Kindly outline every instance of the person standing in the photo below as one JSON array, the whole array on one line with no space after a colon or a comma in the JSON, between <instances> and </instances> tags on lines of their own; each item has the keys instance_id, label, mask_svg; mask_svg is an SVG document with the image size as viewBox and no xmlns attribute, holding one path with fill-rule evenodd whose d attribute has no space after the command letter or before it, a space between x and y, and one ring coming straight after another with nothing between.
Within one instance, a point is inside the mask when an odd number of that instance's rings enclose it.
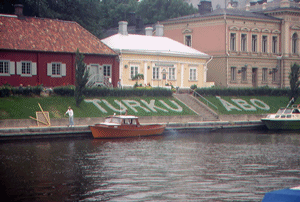
<instances>
[{"instance_id":1,"label":"person standing","mask_svg":"<svg viewBox=\"0 0 300 202\"><path fill-rule=\"evenodd\" d=\"M69 118L69 127L74 127L74 113L70 106L69 105L68 109L65 114L68 114Z\"/></svg>"}]
</instances>

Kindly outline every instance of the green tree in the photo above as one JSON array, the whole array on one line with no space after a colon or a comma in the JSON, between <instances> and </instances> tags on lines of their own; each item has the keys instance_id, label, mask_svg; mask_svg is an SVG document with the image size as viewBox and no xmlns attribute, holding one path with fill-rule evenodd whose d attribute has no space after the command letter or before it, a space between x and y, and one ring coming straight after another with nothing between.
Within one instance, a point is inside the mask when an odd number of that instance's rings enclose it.
<instances>
[{"instance_id":1,"label":"green tree","mask_svg":"<svg viewBox=\"0 0 300 202\"><path fill-rule=\"evenodd\" d=\"M140 3L137 10L137 14L141 16L144 21L145 24L152 24L158 22L156 21L161 21L186 15L197 13L197 9L192 6L191 4L189 5L188 3L181 0L144 0L140 2Z\"/></svg>"},{"instance_id":2,"label":"green tree","mask_svg":"<svg viewBox=\"0 0 300 202\"><path fill-rule=\"evenodd\" d=\"M291 65L291 71L289 76L290 82L290 89L291 87L290 96L290 101L293 97L294 98L294 102L296 101L298 97L300 81L299 82L300 70L300 66L298 64L294 63L295 64Z\"/></svg>"},{"instance_id":3,"label":"green tree","mask_svg":"<svg viewBox=\"0 0 300 202\"><path fill-rule=\"evenodd\" d=\"M78 108L80 104L84 99L83 90L84 90L86 85L88 81L89 76L89 72L85 63L84 62L84 55L79 52L79 49L77 49L75 61L75 66L76 64L75 70L76 68L75 77L75 95L76 105Z\"/></svg>"},{"instance_id":4,"label":"green tree","mask_svg":"<svg viewBox=\"0 0 300 202\"><path fill-rule=\"evenodd\" d=\"M138 86L138 82L140 79L144 79L144 75L142 74L137 74L131 79L133 80L137 80L136 85L137 86Z\"/></svg>"}]
</instances>

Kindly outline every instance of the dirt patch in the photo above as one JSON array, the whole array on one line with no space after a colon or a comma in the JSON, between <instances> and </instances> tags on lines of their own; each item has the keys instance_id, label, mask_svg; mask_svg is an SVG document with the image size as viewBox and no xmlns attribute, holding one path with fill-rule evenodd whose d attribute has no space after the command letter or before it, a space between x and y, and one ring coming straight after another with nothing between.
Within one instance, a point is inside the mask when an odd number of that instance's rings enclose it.
<instances>
[{"instance_id":1,"label":"dirt patch","mask_svg":"<svg viewBox=\"0 0 300 202\"><path fill-rule=\"evenodd\" d=\"M55 106L50 106L50 108L49 113L53 115L54 118L62 118L62 117L61 113L57 110Z\"/></svg>"}]
</instances>

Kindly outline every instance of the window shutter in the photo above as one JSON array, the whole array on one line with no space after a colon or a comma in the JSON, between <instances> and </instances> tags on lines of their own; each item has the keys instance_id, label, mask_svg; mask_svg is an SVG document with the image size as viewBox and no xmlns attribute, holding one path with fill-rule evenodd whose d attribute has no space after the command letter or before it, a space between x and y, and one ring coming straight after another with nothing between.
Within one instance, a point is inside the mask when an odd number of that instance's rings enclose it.
<instances>
[{"instance_id":1,"label":"window shutter","mask_svg":"<svg viewBox=\"0 0 300 202\"><path fill-rule=\"evenodd\" d=\"M52 64L51 63L47 63L47 76L52 76Z\"/></svg>"},{"instance_id":2,"label":"window shutter","mask_svg":"<svg viewBox=\"0 0 300 202\"><path fill-rule=\"evenodd\" d=\"M66 64L62 64L61 74L62 76L66 76Z\"/></svg>"},{"instance_id":3,"label":"window shutter","mask_svg":"<svg viewBox=\"0 0 300 202\"><path fill-rule=\"evenodd\" d=\"M37 75L37 63L34 63L33 61L32 66L32 75Z\"/></svg>"},{"instance_id":4,"label":"window shutter","mask_svg":"<svg viewBox=\"0 0 300 202\"><path fill-rule=\"evenodd\" d=\"M15 74L15 62L10 62L10 74L13 75Z\"/></svg>"},{"instance_id":5,"label":"window shutter","mask_svg":"<svg viewBox=\"0 0 300 202\"><path fill-rule=\"evenodd\" d=\"M17 75L21 75L22 73L22 63L21 62L17 62Z\"/></svg>"}]
</instances>

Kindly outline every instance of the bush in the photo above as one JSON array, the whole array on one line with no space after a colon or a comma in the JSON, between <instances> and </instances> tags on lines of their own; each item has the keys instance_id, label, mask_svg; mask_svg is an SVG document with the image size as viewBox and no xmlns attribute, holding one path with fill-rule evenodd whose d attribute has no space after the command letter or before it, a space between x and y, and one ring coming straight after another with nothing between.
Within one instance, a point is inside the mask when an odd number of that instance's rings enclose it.
<instances>
[{"instance_id":1,"label":"bush","mask_svg":"<svg viewBox=\"0 0 300 202\"><path fill-rule=\"evenodd\" d=\"M278 88L272 88L265 86L266 87L248 88L221 88L217 87L207 88L197 88L195 91L201 95L204 96L287 96L290 90L289 88L280 89Z\"/></svg>"},{"instance_id":2,"label":"bush","mask_svg":"<svg viewBox=\"0 0 300 202\"><path fill-rule=\"evenodd\" d=\"M55 87L53 90L54 93L61 96L74 96L75 88L75 86L71 85L67 85L69 86L63 86Z\"/></svg>"},{"instance_id":3,"label":"bush","mask_svg":"<svg viewBox=\"0 0 300 202\"><path fill-rule=\"evenodd\" d=\"M0 97L7 97L11 95L20 95L27 96L36 95L40 95L40 94L42 90L42 86L40 85L36 86L32 86L22 87L23 86L17 87L12 87L9 85L4 85L0 87Z\"/></svg>"}]
</instances>

